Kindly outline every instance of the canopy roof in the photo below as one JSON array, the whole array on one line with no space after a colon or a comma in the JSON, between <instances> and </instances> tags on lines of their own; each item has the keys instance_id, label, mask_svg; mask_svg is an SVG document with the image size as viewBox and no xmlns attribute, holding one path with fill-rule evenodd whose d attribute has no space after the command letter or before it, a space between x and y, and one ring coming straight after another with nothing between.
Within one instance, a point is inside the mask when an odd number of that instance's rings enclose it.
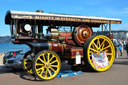
<instances>
[{"instance_id":1,"label":"canopy roof","mask_svg":"<svg viewBox=\"0 0 128 85\"><path fill-rule=\"evenodd\" d=\"M102 17L86 16L70 15L61 14L47 13L31 12L15 11L8 11L5 17L5 22L6 24L10 24L12 22L10 21L19 20L29 20L36 21L40 21L44 22L43 21L48 24L49 22L49 24L52 23L56 23L56 22L61 25L62 23L64 24L65 22L65 25L69 25L70 22L71 25L74 24L72 25L77 24L97 24L97 25L110 23L113 24L121 24L121 19L108 18Z\"/></svg>"}]
</instances>

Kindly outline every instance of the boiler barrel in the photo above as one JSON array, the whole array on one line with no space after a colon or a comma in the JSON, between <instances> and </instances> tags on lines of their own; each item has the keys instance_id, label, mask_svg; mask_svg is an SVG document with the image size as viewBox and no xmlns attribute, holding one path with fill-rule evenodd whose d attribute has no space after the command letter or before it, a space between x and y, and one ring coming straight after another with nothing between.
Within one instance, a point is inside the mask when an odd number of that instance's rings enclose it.
<instances>
[{"instance_id":1,"label":"boiler barrel","mask_svg":"<svg viewBox=\"0 0 128 85\"><path fill-rule=\"evenodd\" d=\"M41 42L31 42L26 44L30 47L30 48L35 50L36 51L41 50L39 51L43 50L41 51L45 50L49 50L57 52L59 52L63 53L64 49L63 46L64 48L63 44L58 43L60 42L52 41L43 41Z\"/></svg>"}]
</instances>

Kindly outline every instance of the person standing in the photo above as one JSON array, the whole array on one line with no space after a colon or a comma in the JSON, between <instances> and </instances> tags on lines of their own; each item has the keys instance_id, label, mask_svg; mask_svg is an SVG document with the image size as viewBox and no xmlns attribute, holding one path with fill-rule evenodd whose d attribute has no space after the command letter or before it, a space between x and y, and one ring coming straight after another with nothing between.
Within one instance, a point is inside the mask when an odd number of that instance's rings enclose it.
<instances>
[{"instance_id":1,"label":"person standing","mask_svg":"<svg viewBox=\"0 0 128 85\"><path fill-rule=\"evenodd\" d=\"M119 47L120 55L121 57L123 53L123 44L120 39L119 43Z\"/></svg>"},{"instance_id":2,"label":"person standing","mask_svg":"<svg viewBox=\"0 0 128 85\"><path fill-rule=\"evenodd\" d=\"M122 43L123 43L123 50L127 49L126 48L126 43L124 39Z\"/></svg>"},{"instance_id":3,"label":"person standing","mask_svg":"<svg viewBox=\"0 0 128 85\"><path fill-rule=\"evenodd\" d=\"M119 45L117 40L115 39L113 39L113 44L115 48L115 58L118 58L118 45Z\"/></svg>"},{"instance_id":4,"label":"person standing","mask_svg":"<svg viewBox=\"0 0 128 85\"><path fill-rule=\"evenodd\" d=\"M126 49L127 55L128 57L128 40L126 44Z\"/></svg>"}]
</instances>

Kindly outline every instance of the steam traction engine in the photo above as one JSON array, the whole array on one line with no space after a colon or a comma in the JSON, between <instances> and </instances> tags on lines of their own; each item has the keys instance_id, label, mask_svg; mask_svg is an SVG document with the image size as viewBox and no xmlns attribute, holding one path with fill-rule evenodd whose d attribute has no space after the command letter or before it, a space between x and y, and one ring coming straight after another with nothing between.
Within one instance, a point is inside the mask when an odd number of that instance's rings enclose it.
<instances>
[{"instance_id":1,"label":"steam traction engine","mask_svg":"<svg viewBox=\"0 0 128 85\"><path fill-rule=\"evenodd\" d=\"M84 63L83 68L92 71L97 71L99 72L108 70L112 65L114 61L115 56L115 52L114 47L112 42L109 38L111 34L111 24L121 24L121 20L119 19L115 19L100 17L88 17L84 16L66 15L62 14L44 13L40 12L42 11L32 12L11 11L8 11L5 18L5 23L10 25L11 34L12 40L13 43L18 44L27 44L31 49L31 51L26 53L23 60L24 64L23 66L26 71L31 74L33 74L38 77L44 80L49 80L55 78L59 72L61 68L61 61L66 60L72 65L77 64L82 64L83 61ZM99 67L95 67L98 63L94 62L94 55L97 55L99 59L100 57L101 59L100 55L104 53L108 62L108 65ZM106 35L93 35L93 32L92 27L100 27L101 25L102 32L107 29L108 25L109 27L109 34L105 36Z\"/></svg>"}]
</instances>

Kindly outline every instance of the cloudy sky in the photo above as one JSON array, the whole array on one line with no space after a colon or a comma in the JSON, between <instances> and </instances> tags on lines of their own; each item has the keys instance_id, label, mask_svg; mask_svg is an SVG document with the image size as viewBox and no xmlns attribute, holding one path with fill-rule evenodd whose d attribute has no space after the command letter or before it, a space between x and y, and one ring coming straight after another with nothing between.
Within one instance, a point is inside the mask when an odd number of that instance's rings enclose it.
<instances>
[{"instance_id":1,"label":"cloudy sky","mask_svg":"<svg viewBox=\"0 0 128 85\"><path fill-rule=\"evenodd\" d=\"M10 35L9 26L4 24L5 15L8 10L25 11L33 11L33 12L39 9L40 10L45 10L43 11L47 13L49 12L60 13L69 14L73 14L85 16L98 16L112 18L117 18L122 19L122 24L118 25L116 24L112 25L112 30L128 30L128 0L1 0L0 7L0 36L3 36Z\"/></svg>"}]
</instances>

